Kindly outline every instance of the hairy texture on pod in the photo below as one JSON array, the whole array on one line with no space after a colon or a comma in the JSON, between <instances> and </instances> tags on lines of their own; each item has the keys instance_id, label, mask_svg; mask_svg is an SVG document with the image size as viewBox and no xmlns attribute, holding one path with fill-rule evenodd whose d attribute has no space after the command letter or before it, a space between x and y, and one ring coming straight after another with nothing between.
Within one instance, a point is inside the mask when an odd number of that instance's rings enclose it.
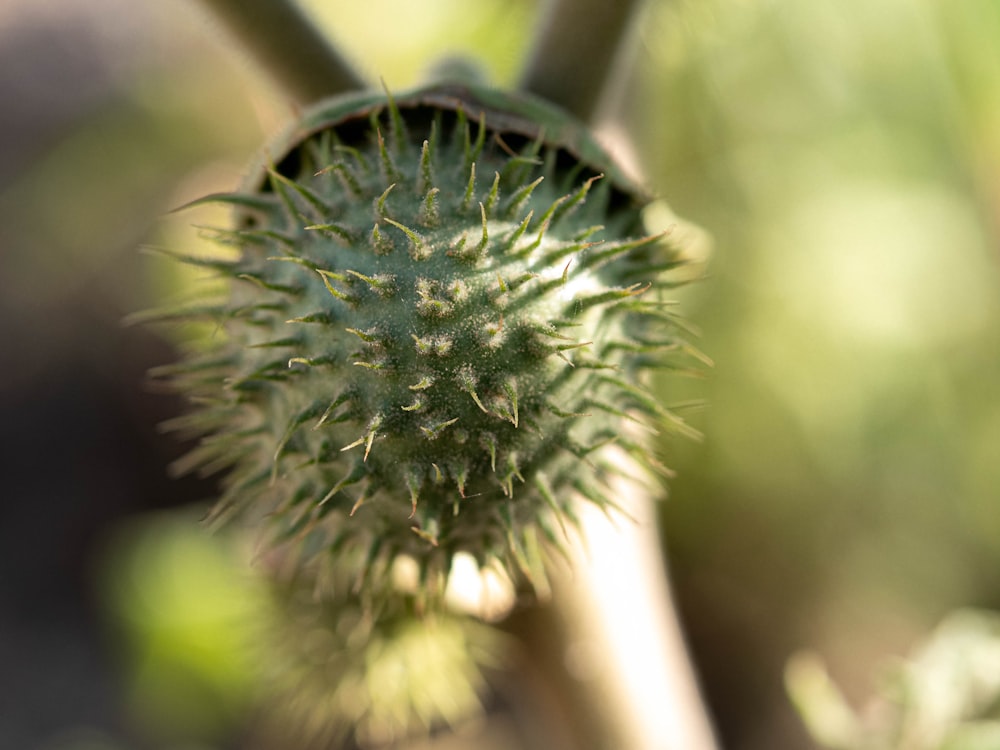
<instances>
[{"instance_id":1,"label":"hairy texture on pod","mask_svg":"<svg viewBox=\"0 0 1000 750\"><path fill-rule=\"evenodd\" d=\"M603 480L615 470L600 449L612 441L654 469L656 463L625 423L688 429L644 387L642 374L688 349L661 293L673 283L664 275L679 263L663 236L645 236L639 215L644 204L575 124L537 102L464 89L431 89L406 97L371 95L337 102L311 114L245 192L208 197L237 206L238 224L218 237L239 249L236 261L187 260L212 267L231 279L229 297L179 314L210 317L222 325L208 348L166 372L199 405L180 425L204 437L185 465L226 474L216 517L242 511L269 518L274 543L287 543L302 560L349 549L366 551L359 579L401 555L416 559L428 590L440 589L454 555L467 551L483 566L495 560L537 582L545 540L558 543L579 497L610 508Z\"/></svg>"}]
</instances>

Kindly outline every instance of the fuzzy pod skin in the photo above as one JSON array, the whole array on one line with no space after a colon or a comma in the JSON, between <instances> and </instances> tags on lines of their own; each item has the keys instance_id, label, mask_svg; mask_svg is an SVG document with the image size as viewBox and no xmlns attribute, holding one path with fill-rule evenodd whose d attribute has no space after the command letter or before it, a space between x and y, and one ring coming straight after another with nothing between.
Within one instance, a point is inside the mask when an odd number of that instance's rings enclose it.
<instances>
[{"instance_id":1,"label":"fuzzy pod skin","mask_svg":"<svg viewBox=\"0 0 1000 750\"><path fill-rule=\"evenodd\" d=\"M558 543L580 497L610 508L604 480L618 469L601 450L611 441L654 468L648 447L623 427L629 422L685 428L643 385L645 371L667 365L684 344L661 292L674 284L665 274L680 262L663 236L646 236L640 214L648 199L625 179L580 124L538 100L477 87L432 87L401 96L367 93L338 98L307 113L251 176L244 192L206 197L236 206L236 225L217 236L238 249L236 261L181 258L211 267L230 279L228 297L179 313L222 323L208 348L166 373L199 406L179 424L204 438L185 465L226 474L216 517L240 512L267 519L273 544L287 543L300 561L364 549L359 578L390 570L397 556L414 557L430 589L441 589L454 555L466 551L483 567L497 561L512 575L539 582L545 541Z\"/></svg>"}]
</instances>

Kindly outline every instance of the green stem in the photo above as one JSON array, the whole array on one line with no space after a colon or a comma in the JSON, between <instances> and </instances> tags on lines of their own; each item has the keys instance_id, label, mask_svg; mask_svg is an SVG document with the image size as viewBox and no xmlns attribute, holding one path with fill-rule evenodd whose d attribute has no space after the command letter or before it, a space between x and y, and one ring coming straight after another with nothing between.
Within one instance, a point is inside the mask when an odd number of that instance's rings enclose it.
<instances>
[{"instance_id":1,"label":"green stem","mask_svg":"<svg viewBox=\"0 0 1000 750\"><path fill-rule=\"evenodd\" d=\"M298 103L305 105L325 97L348 91L369 88L366 83L343 58L335 47L316 27L292 0L202 0L228 27L235 36L282 88L285 94Z\"/></svg>"},{"instance_id":2,"label":"green stem","mask_svg":"<svg viewBox=\"0 0 1000 750\"><path fill-rule=\"evenodd\" d=\"M533 49L518 88L538 95L564 108L584 120L591 120L596 112L607 81L613 71L615 59L633 17L643 0L553 0L535 40Z\"/></svg>"}]
</instances>

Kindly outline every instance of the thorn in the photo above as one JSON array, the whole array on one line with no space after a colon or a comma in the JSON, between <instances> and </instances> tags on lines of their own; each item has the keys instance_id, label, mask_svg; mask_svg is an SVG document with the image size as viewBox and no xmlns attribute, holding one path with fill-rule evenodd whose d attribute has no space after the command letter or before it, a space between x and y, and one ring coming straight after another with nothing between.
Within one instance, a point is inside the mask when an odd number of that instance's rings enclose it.
<instances>
[{"instance_id":1,"label":"thorn","mask_svg":"<svg viewBox=\"0 0 1000 750\"><path fill-rule=\"evenodd\" d=\"M463 233L456 244L449 248L446 254L450 257L465 258L472 255L472 254L464 250L468 238L467 233Z\"/></svg>"},{"instance_id":2,"label":"thorn","mask_svg":"<svg viewBox=\"0 0 1000 750\"><path fill-rule=\"evenodd\" d=\"M516 478L523 483L525 480L517 463L517 456L516 452L511 452L508 456L508 468L510 471L512 476Z\"/></svg>"},{"instance_id":3,"label":"thorn","mask_svg":"<svg viewBox=\"0 0 1000 750\"><path fill-rule=\"evenodd\" d=\"M306 258L291 256L293 257L283 256L270 256L265 259L269 262L288 262L296 264L313 271L318 270L319 266Z\"/></svg>"},{"instance_id":4,"label":"thorn","mask_svg":"<svg viewBox=\"0 0 1000 750\"><path fill-rule=\"evenodd\" d=\"M418 313L427 317L443 317L449 315L452 311L451 305L439 299L425 298L418 301L417 306Z\"/></svg>"},{"instance_id":5,"label":"thorn","mask_svg":"<svg viewBox=\"0 0 1000 750\"><path fill-rule=\"evenodd\" d=\"M505 497L509 498L513 498L513 478L511 474L508 474L497 480Z\"/></svg>"},{"instance_id":6,"label":"thorn","mask_svg":"<svg viewBox=\"0 0 1000 750\"><path fill-rule=\"evenodd\" d=\"M169 210L168 213L176 213L208 204L219 203L234 205L241 208L254 210L264 213L270 213L275 207L273 201L261 194L253 193L244 194L244 193L225 192L211 194L186 203Z\"/></svg>"},{"instance_id":7,"label":"thorn","mask_svg":"<svg viewBox=\"0 0 1000 750\"><path fill-rule=\"evenodd\" d=\"M506 184L521 185L524 180L523 175L537 170L543 163L533 155L525 155L515 154L506 162L501 171L501 180ZM537 154L536 143L532 148ZM544 171L552 172L551 169Z\"/></svg>"},{"instance_id":8,"label":"thorn","mask_svg":"<svg viewBox=\"0 0 1000 750\"><path fill-rule=\"evenodd\" d=\"M474 194L476 174L476 165L474 161L470 167L470 174L466 189L461 203L459 207L459 212L464 213L468 210Z\"/></svg>"},{"instance_id":9,"label":"thorn","mask_svg":"<svg viewBox=\"0 0 1000 750\"><path fill-rule=\"evenodd\" d=\"M543 240L549 226L548 220L546 220L541 223L534 240L531 244L527 246L521 251L517 255L521 256L529 254L541 246Z\"/></svg>"},{"instance_id":10,"label":"thorn","mask_svg":"<svg viewBox=\"0 0 1000 750\"><path fill-rule=\"evenodd\" d=\"M375 430L380 423L380 419L376 417L376 423L369 431L365 444L365 450L363 458L363 461L366 462L370 452L376 434Z\"/></svg>"},{"instance_id":11,"label":"thorn","mask_svg":"<svg viewBox=\"0 0 1000 750\"><path fill-rule=\"evenodd\" d=\"M521 573L526 577L531 584L535 584L537 576L533 574L532 569L522 545L515 535L512 515L511 502L501 505L501 516L505 533L508 549Z\"/></svg>"},{"instance_id":12,"label":"thorn","mask_svg":"<svg viewBox=\"0 0 1000 750\"><path fill-rule=\"evenodd\" d=\"M387 147L383 136L380 129L376 129L377 140L380 159L383 175L387 181L394 183L399 181L402 176L394 163Z\"/></svg>"},{"instance_id":13,"label":"thorn","mask_svg":"<svg viewBox=\"0 0 1000 750\"><path fill-rule=\"evenodd\" d=\"M505 320L503 314L500 314L498 322L486 324L483 330L485 334L486 341L485 342L487 346L494 350L502 344L504 339L503 332Z\"/></svg>"},{"instance_id":14,"label":"thorn","mask_svg":"<svg viewBox=\"0 0 1000 750\"><path fill-rule=\"evenodd\" d=\"M351 396L346 392L339 395L326 409L316 424L312 429L316 430L323 426L328 420L335 409L347 402L351 400Z\"/></svg>"},{"instance_id":15,"label":"thorn","mask_svg":"<svg viewBox=\"0 0 1000 750\"><path fill-rule=\"evenodd\" d=\"M567 215L571 210L585 202L586 197L591 187L595 181L603 178L604 174L598 174L586 180L583 184L573 195L566 196L566 200L557 202L558 209L552 212L551 220L553 223L557 222Z\"/></svg>"},{"instance_id":16,"label":"thorn","mask_svg":"<svg viewBox=\"0 0 1000 750\"><path fill-rule=\"evenodd\" d=\"M496 468L497 442L495 436L490 433L483 433L480 438L483 445L489 453L491 460L491 469L495 474Z\"/></svg>"},{"instance_id":17,"label":"thorn","mask_svg":"<svg viewBox=\"0 0 1000 750\"><path fill-rule=\"evenodd\" d=\"M347 281L346 276L322 269L316 269L329 293L337 299L350 303L356 303L357 299L334 288L330 280L333 279L339 281Z\"/></svg>"},{"instance_id":18,"label":"thorn","mask_svg":"<svg viewBox=\"0 0 1000 750\"><path fill-rule=\"evenodd\" d=\"M402 406L401 409L408 412L420 410L425 404L424 400L418 396L414 400L409 406Z\"/></svg>"},{"instance_id":19,"label":"thorn","mask_svg":"<svg viewBox=\"0 0 1000 750\"><path fill-rule=\"evenodd\" d=\"M265 290L277 292L291 296L300 296L303 290L301 288L287 285L283 285L267 281L259 276L247 273L237 274L234 278L251 283L260 288Z\"/></svg>"},{"instance_id":20,"label":"thorn","mask_svg":"<svg viewBox=\"0 0 1000 750\"><path fill-rule=\"evenodd\" d=\"M338 162L317 172L317 176L329 173L335 173L346 190L356 197L363 197L366 193L355 176L343 163Z\"/></svg>"},{"instance_id":21,"label":"thorn","mask_svg":"<svg viewBox=\"0 0 1000 750\"><path fill-rule=\"evenodd\" d=\"M381 79L382 87L386 95L390 118L390 136L397 153L402 154L406 145L408 142L406 126L399 109L384 79Z\"/></svg>"},{"instance_id":22,"label":"thorn","mask_svg":"<svg viewBox=\"0 0 1000 750\"><path fill-rule=\"evenodd\" d=\"M529 211L517 228L515 228L505 242L505 251L509 252L514 251L516 245L527 229L530 222L533 216L533 210L529 210Z\"/></svg>"},{"instance_id":23,"label":"thorn","mask_svg":"<svg viewBox=\"0 0 1000 750\"><path fill-rule=\"evenodd\" d=\"M169 249L146 244L140 247L140 252L146 254L159 255L167 257L174 261L187 265L208 268L228 276L233 276L241 264L239 262L209 257L202 257L179 253Z\"/></svg>"},{"instance_id":24,"label":"thorn","mask_svg":"<svg viewBox=\"0 0 1000 750\"><path fill-rule=\"evenodd\" d=\"M459 418L458 417L435 424L430 427L420 426L421 430L428 439L436 439L443 430L449 426L457 422Z\"/></svg>"},{"instance_id":25,"label":"thorn","mask_svg":"<svg viewBox=\"0 0 1000 750\"><path fill-rule=\"evenodd\" d=\"M367 472L361 464L355 464L351 471L339 480L318 503L318 506L323 506L340 491L346 487L355 484L367 475Z\"/></svg>"},{"instance_id":26,"label":"thorn","mask_svg":"<svg viewBox=\"0 0 1000 750\"><path fill-rule=\"evenodd\" d=\"M593 344L593 341L587 341L583 342L579 342L570 344L557 345L555 348L559 351L563 352L574 349L579 348L585 347Z\"/></svg>"},{"instance_id":27,"label":"thorn","mask_svg":"<svg viewBox=\"0 0 1000 750\"><path fill-rule=\"evenodd\" d=\"M564 195L554 201L540 219L539 225L543 233L550 225L557 210L559 209L560 205L569 200L570 196Z\"/></svg>"},{"instance_id":28,"label":"thorn","mask_svg":"<svg viewBox=\"0 0 1000 750\"><path fill-rule=\"evenodd\" d=\"M592 416L592 413L582 412L569 412L561 409L549 400L545 405L545 408L550 412L556 416L563 419L572 419Z\"/></svg>"},{"instance_id":29,"label":"thorn","mask_svg":"<svg viewBox=\"0 0 1000 750\"><path fill-rule=\"evenodd\" d=\"M559 525L564 537L568 538L567 530L563 518L564 514L562 510L559 506L551 489L548 485L546 478L541 474L536 474L533 482L539 494L552 511Z\"/></svg>"},{"instance_id":30,"label":"thorn","mask_svg":"<svg viewBox=\"0 0 1000 750\"><path fill-rule=\"evenodd\" d=\"M434 187L427 191L423 201L417 218L421 225L427 228L433 228L439 225L440 221L440 212L438 204L438 195L441 189Z\"/></svg>"},{"instance_id":31,"label":"thorn","mask_svg":"<svg viewBox=\"0 0 1000 750\"><path fill-rule=\"evenodd\" d=\"M270 481L272 486L277 479L280 459L284 451L295 432L307 421L315 416L318 412L318 404L314 404L298 414L290 421L284 433L278 442L272 458L272 465L270 475Z\"/></svg>"},{"instance_id":32,"label":"thorn","mask_svg":"<svg viewBox=\"0 0 1000 750\"><path fill-rule=\"evenodd\" d=\"M394 244L392 240L381 232L376 222L370 235L369 243L376 255L385 255L394 250Z\"/></svg>"},{"instance_id":33,"label":"thorn","mask_svg":"<svg viewBox=\"0 0 1000 750\"><path fill-rule=\"evenodd\" d=\"M481 256L487 245L488 241L488 233L487 210L482 203L480 203L482 226L482 233L480 241L476 249L477 256Z\"/></svg>"},{"instance_id":34,"label":"thorn","mask_svg":"<svg viewBox=\"0 0 1000 750\"><path fill-rule=\"evenodd\" d=\"M367 283L370 289L383 297L390 295L395 291L395 277L389 274L377 274L370 277L348 268L345 272Z\"/></svg>"},{"instance_id":35,"label":"thorn","mask_svg":"<svg viewBox=\"0 0 1000 750\"><path fill-rule=\"evenodd\" d=\"M353 517L355 513L364 503L367 499L366 495L362 494L353 505L349 513L349 517Z\"/></svg>"},{"instance_id":36,"label":"thorn","mask_svg":"<svg viewBox=\"0 0 1000 750\"><path fill-rule=\"evenodd\" d=\"M417 503L419 497L419 493L422 483L422 478L413 466L408 466L405 470L405 475L404 479L411 498L411 512L408 518L412 519L416 513Z\"/></svg>"},{"instance_id":37,"label":"thorn","mask_svg":"<svg viewBox=\"0 0 1000 750\"><path fill-rule=\"evenodd\" d=\"M434 547L439 547L439 542L437 537L422 529L416 526L411 526L410 528L416 535L430 543ZM410 518L413 518L412 512ZM413 512L415 513L415 507Z\"/></svg>"},{"instance_id":38,"label":"thorn","mask_svg":"<svg viewBox=\"0 0 1000 750\"><path fill-rule=\"evenodd\" d=\"M605 225L594 225L582 230L572 237L573 242L577 242L584 241L595 234L605 229Z\"/></svg>"},{"instance_id":39,"label":"thorn","mask_svg":"<svg viewBox=\"0 0 1000 750\"><path fill-rule=\"evenodd\" d=\"M435 353L439 356L444 356L449 353L453 345L453 339L446 335L438 335L434 340L434 345Z\"/></svg>"},{"instance_id":40,"label":"thorn","mask_svg":"<svg viewBox=\"0 0 1000 750\"><path fill-rule=\"evenodd\" d=\"M480 115L478 122L478 129L475 143L470 145L470 129L467 122L465 129L465 143L464 147L465 157L465 164L469 165L477 160L485 144L486 129L485 110Z\"/></svg>"},{"instance_id":41,"label":"thorn","mask_svg":"<svg viewBox=\"0 0 1000 750\"><path fill-rule=\"evenodd\" d=\"M381 362L377 362L373 363L361 361L356 361L351 364L355 366L360 366L370 370L377 371L386 369L385 364Z\"/></svg>"},{"instance_id":42,"label":"thorn","mask_svg":"<svg viewBox=\"0 0 1000 750\"><path fill-rule=\"evenodd\" d=\"M500 176L499 172L495 172L495 177L493 182L485 204L485 214L491 214L499 199L499 188Z\"/></svg>"},{"instance_id":43,"label":"thorn","mask_svg":"<svg viewBox=\"0 0 1000 750\"><path fill-rule=\"evenodd\" d=\"M461 278L456 278L451 281L446 290L447 295L456 303L460 303L466 300L469 295L468 285Z\"/></svg>"},{"instance_id":44,"label":"thorn","mask_svg":"<svg viewBox=\"0 0 1000 750\"><path fill-rule=\"evenodd\" d=\"M354 239L353 233L344 227L333 223L327 223L323 224L312 224L304 227L305 230L312 231L321 231L333 235L334 237L347 243L352 243Z\"/></svg>"},{"instance_id":45,"label":"thorn","mask_svg":"<svg viewBox=\"0 0 1000 750\"><path fill-rule=\"evenodd\" d=\"M504 390L510 400L512 408L512 413L510 420L516 429L518 426L518 400L515 381L509 380L504 383Z\"/></svg>"},{"instance_id":46,"label":"thorn","mask_svg":"<svg viewBox=\"0 0 1000 750\"><path fill-rule=\"evenodd\" d=\"M480 410L487 414L491 413L483 404L475 390L475 379L471 366L465 366L459 373L459 381L460 385L471 397Z\"/></svg>"},{"instance_id":47,"label":"thorn","mask_svg":"<svg viewBox=\"0 0 1000 750\"><path fill-rule=\"evenodd\" d=\"M377 430L381 425L382 421L381 415L376 415L370 423L367 433L357 440L350 444L340 449L341 453L363 444L365 447L363 461L366 462L371 450L372 444L376 436Z\"/></svg>"},{"instance_id":48,"label":"thorn","mask_svg":"<svg viewBox=\"0 0 1000 750\"><path fill-rule=\"evenodd\" d=\"M557 246L542 256L539 262L550 265L560 259L575 253L580 253L603 243L603 239L596 242L569 242Z\"/></svg>"},{"instance_id":49,"label":"thorn","mask_svg":"<svg viewBox=\"0 0 1000 750\"><path fill-rule=\"evenodd\" d=\"M671 233L668 229L658 234L646 236L638 239L612 243L599 252L586 256L582 262L583 267L588 268L598 267L616 258L641 248L658 243ZM644 263L641 270L645 273L654 273L659 270L671 270L681 263L670 263L667 268L659 269Z\"/></svg>"},{"instance_id":50,"label":"thorn","mask_svg":"<svg viewBox=\"0 0 1000 750\"><path fill-rule=\"evenodd\" d=\"M518 157L521 155L516 152L507 144L499 133L494 133L494 140L504 153L513 159Z\"/></svg>"},{"instance_id":51,"label":"thorn","mask_svg":"<svg viewBox=\"0 0 1000 750\"><path fill-rule=\"evenodd\" d=\"M425 376L417 383L408 387L410 390L419 391L424 390L428 388L433 385L434 379L429 376Z\"/></svg>"},{"instance_id":52,"label":"thorn","mask_svg":"<svg viewBox=\"0 0 1000 750\"><path fill-rule=\"evenodd\" d=\"M358 329L350 328L344 328L345 331L354 335L366 343L379 343L380 339L372 332L376 329L369 329L369 331L362 331Z\"/></svg>"},{"instance_id":53,"label":"thorn","mask_svg":"<svg viewBox=\"0 0 1000 750\"><path fill-rule=\"evenodd\" d=\"M306 187L276 171L272 164L267 170L272 187L285 207L293 218L306 219L304 213L299 210L287 189L291 190L305 201L316 213L320 217L324 217L329 210L327 204L318 196Z\"/></svg>"},{"instance_id":54,"label":"thorn","mask_svg":"<svg viewBox=\"0 0 1000 750\"><path fill-rule=\"evenodd\" d=\"M515 192L511 198L505 213L508 218L511 218L518 213L529 198L536 187L544 180L544 176L541 176L532 182L523 186Z\"/></svg>"},{"instance_id":55,"label":"thorn","mask_svg":"<svg viewBox=\"0 0 1000 750\"><path fill-rule=\"evenodd\" d=\"M288 319L283 322L288 324L297 323L318 323L330 325L333 322L329 314L322 312L317 312L306 315Z\"/></svg>"},{"instance_id":56,"label":"thorn","mask_svg":"<svg viewBox=\"0 0 1000 750\"><path fill-rule=\"evenodd\" d=\"M415 334L411 334L415 344L418 354L423 355L428 355L432 353L433 349L433 343L431 337L419 337Z\"/></svg>"},{"instance_id":57,"label":"thorn","mask_svg":"<svg viewBox=\"0 0 1000 750\"><path fill-rule=\"evenodd\" d=\"M420 235L408 227L387 217L386 216L385 221L403 232L410 239L410 256L415 260L425 260L432 255L432 249Z\"/></svg>"},{"instance_id":58,"label":"thorn","mask_svg":"<svg viewBox=\"0 0 1000 750\"><path fill-rule=\"evenodd\" d=\"M433 148L432 143L435 139L436 132L435 123L432 121L430 134L429 138L423 142L421 152L419 171L416 189L418 194L424 194L433 188L434 184L432 164L432 152Z\"/></svg>"},{"instance_id":59,"label":"thorn","mask_svg":"<svg viewBox=\"0 0 1000 750\"><path fill-rule=\"evenodd\" d=\"M576 301L578 308L578 312L590 307L610 302L616 302L633 297L640 296L651 288L651 284L642 285L639 281L636 283L624 288L613 289L603 293L592 295Z\"/></svg>"},{"instance_id":60,"label":"thorn","mask_svg":"<svg viewBox=\"0 0 1000 750\"><path fill-rule=\"evenodd\" d=\"M376 201L375 207L377 215L381 218L386 218L386 208L385 204L390 193L396 186L397 183L394 182L389 185Z\"/></svg>"},{"instance_id":61,"label":"thorn","mask_svg":"<svg viewBox=\"0 0 1000 750\"><path fill-rule=\"evenodd\" d=\"M465 487L468 477L468 465L464 463L460 463L457 467L453 466L449 467L449 471L454 479L460 495L463 499L466 497L465 491Z\"/></svg>"},{"instance_id":62,"label":"thorn","mask_svg":"<svg viewBox=\"0 0 1000 750\"><path fill-rule=\"evenodd\" d=\"M459 101L455 110L456 120L452 133L452 147L456 148L460 138L467 140L466 136L468 129L468 119L464 110L464 106Z\"/></svg>"}]
</instances>

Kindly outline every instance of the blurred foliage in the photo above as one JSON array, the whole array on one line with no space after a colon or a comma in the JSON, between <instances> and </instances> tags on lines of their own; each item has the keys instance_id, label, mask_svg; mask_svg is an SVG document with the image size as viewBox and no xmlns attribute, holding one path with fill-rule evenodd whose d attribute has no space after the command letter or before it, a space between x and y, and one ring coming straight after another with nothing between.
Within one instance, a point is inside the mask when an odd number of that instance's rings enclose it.
<instances>
[{"instance_id":1,"label":"blurred foliage","mask_svg":"<svg viewBox=\"0 0 1000 750\"><path fill-rule=\"evenodd\" d=\"M120 638L129 682L129 711L146 733L169 742L224 739L233 730L253 695L254 651L251 625L266 613L267 593L231 540L209 537L198 525L198 513L162 514L121 526L107 544L102 576L108 609Z\"/></svg>"},{"instance_id":2,"label":"blurred foliage","mask_svg":"<svg viewBox=\"0 0 1000 750\"><path fill-rule=\"evenodd\" d=\"M1000 9L994 2L716 2L659 3L643 33L647 61L633 90L628 117L655 184L679 213L712 229L718 247L707 281L689 292L687 311L704 328L703 347L718 363L701 392L711 404L700 423L708 438L704 446L671 445L679 475L663 512L679 596L708 683L721 686L712 696L727 746L754 749L802 741L781 702L780 668L792 645L809 645L826 654L852 696L867 694L867 665L877 654L900 653L947 610L966 603L999 604L1000 512L1000 277L996 212L1000 173L997 104L1000 87ZM676 398L677 386L664 381L664 398Z\"/></svg>"},{"instance_id":3,"label":"blurred foliage","mask_svg":"<svg viewBox=\"0 0 1000 750\"><path fill-rule=\"evenodd\" d=\"M650 182L678 214L711 230L715 249L706 280L683 291L683 308L703 330L702 347L717 363L704 381L664 378L660 389L667 404L705 398L711 408L690 417L708 437L703 444L664 444L669 463L678 473L662 512L677 595L724 743L731 750L801 747L809 743L783 690L782 675L788 655L805 646L821 654L851 703L872 694L870 663L904 653L948 611L961 606L1000 607L1000 37L1000 6L992 0L653 0L639 30L634 71L623 85L623 122L634 137ZM192 241L188 215L146 231L157 215L201 194L234 187L250 157L288 112L191 3L145 9L142 35L127 51L134 64L0 189L0 309L7 317L3 354L19 365L0 372L0 386L42 373L56 347L95 347L69 298L119 315L180 294L195 279L177 276L172 263L134 258L139 242L172 247ZM246 679L221 636L228 596L213 604L224 571L203 548L188 550L202 567L185 593L156 571L156 546L121 551L107 579L121 624L132 624L122 656L133 664L135 721L149 721L148 735L185 725L207 743L243 701ZM366 71L395 87L414 83L442 53L474 53L499 82L510 82L528 45L524 30L538 18L537 3L377 0L363 5L311 0L309 7ZM144 569L179 609L149 608L150 591L119 583L126 571ZM154 518L138 538L187 545ZM196 607L221 618L197 625L173 621ZM171 679L178 692L140 708ZM160 678L139 667L156 657ZM114 746L98 737L77 747Z\"/></svg>"},{"instance_id":4,"label":"blurred foliage","mask_svg":"<svg viewBox=\"0 0 1000 750\"><path fill-rule=\"evenodd\" d=\"M822 745L833 750L992 750L1000 745L1000 619L995 612L960 610L949 616L907 661L887 665L882 671L878 694L861 714L854 712L826 675L821 659L809 653L798 654L790 664L787 673L789 689L813 734Z\"/></svg>"}]
</instances>

